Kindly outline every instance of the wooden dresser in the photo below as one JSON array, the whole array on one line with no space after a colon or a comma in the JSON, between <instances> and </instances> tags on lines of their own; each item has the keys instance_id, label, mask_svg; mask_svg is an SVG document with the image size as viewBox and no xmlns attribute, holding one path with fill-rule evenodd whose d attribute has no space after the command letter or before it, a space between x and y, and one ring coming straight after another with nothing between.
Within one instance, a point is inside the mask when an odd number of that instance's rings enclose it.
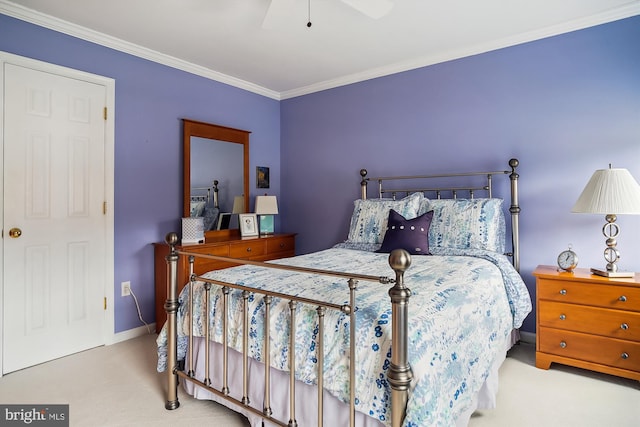
<instances>
[{"instance_id":1,"label":"wooden dresser","mask_svg":"<svg viewBox=\"0 0 640 427\"><path fill-rule=\"evenodd\" d=\"M198 253L259 261L264 261L293 256L295 255L295 234L277 234L266 237L261 237L241 239L239 235L224 236L207 240L205 244L179 245L176 249ZM166 321L166 313L164 306L167 296L167 270L165 257L169 254L169 246L165 243L154 243L156 332L160 331ZM196 274L200 275L212 270L216 270L238 265L215 260L196 258L194 264L194 270ZM188 257L184 256L178 262L178 275L177 280L179 293L189 280L189 268Z\"/></svg>"},{"instance_id":2,"label":"wooden dresser","mask_svg":"<svg viewBox=\"0 0 640 427\"><path fill-rule=\"evenodd\" d=\"M577 269L573 272L559 272L555 266L538 266L533 273L536 278L536 321L537 325L536 344L536 368L547 369L554 362L633 379L640 380L640 274L636 274L634 278L607 278L591 274L589 269Z\"/></svg>"}]
</instances>

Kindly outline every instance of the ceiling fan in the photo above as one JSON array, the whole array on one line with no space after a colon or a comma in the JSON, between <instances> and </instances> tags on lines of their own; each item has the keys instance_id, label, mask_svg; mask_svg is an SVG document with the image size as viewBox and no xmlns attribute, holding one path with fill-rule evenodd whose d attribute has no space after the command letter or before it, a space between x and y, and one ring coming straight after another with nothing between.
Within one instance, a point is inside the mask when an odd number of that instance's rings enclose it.
<instances>
[{"instance_id":1,"label":"ceiling fan","mask_svg":"<svg viewBox=\"0 0 640 427\"><path fill-rule=\"evenodd\" d=\"M374 19L380 19L390 12L394 5L392 1L388 0L339 0L342 2L368 17ZM271 0L270 5L267 10L263 23L263 28L272 28L276 26L276 22L280 21L283 17L287 17L294 8L295 0ZM311 27L310 22L306 25Z\"/></svg>"}]
</instances>

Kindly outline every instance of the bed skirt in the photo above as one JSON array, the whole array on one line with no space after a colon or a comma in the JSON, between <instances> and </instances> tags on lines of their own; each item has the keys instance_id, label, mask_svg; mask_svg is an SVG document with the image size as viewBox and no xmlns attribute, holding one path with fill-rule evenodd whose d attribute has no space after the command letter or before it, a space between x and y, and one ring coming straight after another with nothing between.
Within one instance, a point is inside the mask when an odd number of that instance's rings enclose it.
<instances>
[{"instance_id":1,"label":"bed skirt","mask_svg":"<svg viewBox=\"0 0 640 427\"><path fill-rule=\"evenodd\" d=\"M519 339L519 331L514 329L504 344L504 350L494 362L490 373L470 408L455 421L458 427L467 426L471 416L476 409L495 409L498 386L498 371L506 357L506 353ZM295 416L299 426L316 426L318 418L317 409L318 394L315 386L296 382L296 408ZM271 410L274 418L281 420L289 420L289 374L276 369L271 369ZM197 399L215 401L247 417L252 427L265 427L275 426L241 405L234 404L188 381L182 381L183 387L187 393ZM264 405L264 364L250 358L248 364L250 390L249 391L249 405L261 411ZM332 395L325 391L323 395L324 403L323 424L336 426L349 425L349 405L342 402ZM229 363L228 385L231 397L242 401L242 355L238 352L229 348ZM210 341L210 374L212 386L217 389L221 389L222 375L222 345ZM194 347L193 351L195 378L202 381L204 375L204 351L205 339L194 336ZM384 427L385 423L356 411L356 425L360 427ZM328 377L324 381L331 381Z\"/></svg>"}]
</instances>

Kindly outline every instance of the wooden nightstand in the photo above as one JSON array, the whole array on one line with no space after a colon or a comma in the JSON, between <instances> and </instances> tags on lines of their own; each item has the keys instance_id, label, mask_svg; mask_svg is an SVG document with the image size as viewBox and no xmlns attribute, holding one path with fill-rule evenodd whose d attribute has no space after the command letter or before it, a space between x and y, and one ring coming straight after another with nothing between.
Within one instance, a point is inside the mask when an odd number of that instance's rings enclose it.
<instances>
[{"instance_id":1,"label":"wooden nightstand","mask_svg":"<svg viewBox=\"0 0 640 427\"><path fill-rule=\"evenodd\" d=\"M539 265L533 273L536 278L536 322L537 326L536 343L536 368L547 369L554 362L633 379L640 381L640 274L636 274L633 278L607 278L591 274L588 269L577 269L572 273L557 271L556 267Z\"/></svg>"},{"instance_id":2,"label":"wooden nightstand","mask_svg":"<svg viewBox=\"0 0 640 427\"><path fill-rule=\"evenodd\" d=\"M197 253L252 260L257 261L264 261L295 256L295 234L276 234L264 237L241 239L239 234L225 236L208 240L205 244L179 245L177 249ZM169 246L164 242L154 243L155 289L156 332L160 332L166 320L166 313L164 306L167 296L167 270L165 257L169 254ZM200 275L212 270L222 269L237 265L220 261L201 258L195 258L194 269L195 274ZM186 285L189 279L189 268L188 257L182 256L178 263L178 293Z\"/></svg>"}]
</instances>

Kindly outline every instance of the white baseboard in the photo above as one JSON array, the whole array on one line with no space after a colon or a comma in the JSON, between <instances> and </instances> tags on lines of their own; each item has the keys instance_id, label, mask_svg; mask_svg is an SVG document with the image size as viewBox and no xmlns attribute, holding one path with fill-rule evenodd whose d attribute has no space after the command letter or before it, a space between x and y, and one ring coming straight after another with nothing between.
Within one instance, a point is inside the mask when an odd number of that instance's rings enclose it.
<instances>
[{"instance_id":1,"label":"white baseboard","mask_svg":"<svg viewBox=\"0 0 640 427\"><path fill-rule=\"evenodd\" d=\"M526 343L535 344L536 342L536 334L532 332L520 331L520 337L521 341Z\"/></svg>"},{"instance_id":2,"label":"white baseboard","mask_svg":"<svg viewBox=\"0 0 640 427\"><path fill-rule=\"evenodd\" d=\"M151 334L155 334L155 323L152 323L147 326L142 326L115 334L113 335L113 339L106 344L109 345L114 344L145 335Z\"/></svg>"}]
</instances>

